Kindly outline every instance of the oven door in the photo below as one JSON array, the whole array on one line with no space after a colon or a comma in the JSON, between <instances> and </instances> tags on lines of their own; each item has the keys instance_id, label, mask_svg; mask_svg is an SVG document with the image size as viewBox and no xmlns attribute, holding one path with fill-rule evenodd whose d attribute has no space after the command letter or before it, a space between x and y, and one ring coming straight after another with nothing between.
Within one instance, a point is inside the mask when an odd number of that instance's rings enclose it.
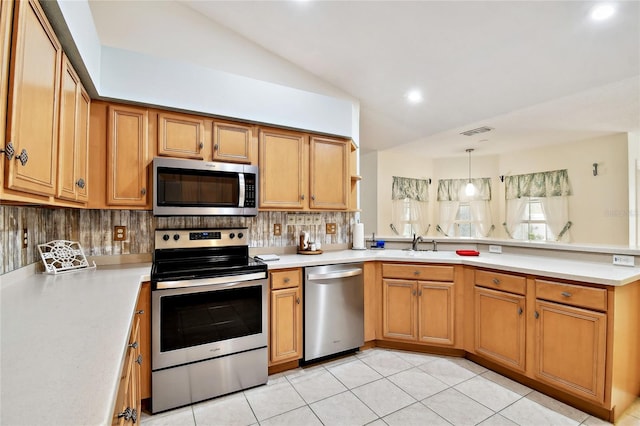
<instances>
[{"instance_id":1,"label":"oven door","mask_svg":"<svg viewBox=\"0 0 640 426\"><path fill-rule=\"evenodd\" d=\"M209 359L267 346L267 279L257 280L167 289L152 291L152 369L156 370Z\"/></svg>"}]
</instances>

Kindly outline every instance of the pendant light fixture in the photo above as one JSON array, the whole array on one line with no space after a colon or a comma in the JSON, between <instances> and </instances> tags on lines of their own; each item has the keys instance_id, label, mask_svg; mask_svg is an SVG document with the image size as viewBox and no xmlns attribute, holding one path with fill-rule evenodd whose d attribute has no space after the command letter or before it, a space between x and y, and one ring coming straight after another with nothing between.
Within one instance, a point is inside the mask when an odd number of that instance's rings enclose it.
<instances>
[{"instance_id":1,"label":"pendant light fixture","mask_svg":"<svg viewBox=\"0 0 640 426\"><path fill-rule=\"evenodd\" d=\"M476 189L471 180L471 153L475 150L471 148L469 148L465 150L469 154L468 165L468 170L469 172L468 177L468 181L465 188L465 194L470 197L474 195L475 195Z\"/></svg>"}]
</instances>

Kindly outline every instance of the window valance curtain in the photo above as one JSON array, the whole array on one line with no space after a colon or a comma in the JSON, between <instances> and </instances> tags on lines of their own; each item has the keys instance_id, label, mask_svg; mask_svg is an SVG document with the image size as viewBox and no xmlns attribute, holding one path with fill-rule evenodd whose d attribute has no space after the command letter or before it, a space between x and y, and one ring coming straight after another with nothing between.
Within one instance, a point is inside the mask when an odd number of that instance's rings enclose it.
<instances>
[{"instance_id":1,"label":"window valance curtain","mask_svg":"<svg viewBox=\"0 0 640 426\"><path fill-rule=\"evenodd\" d=\"M465 193L465 188L470 179L442 179L438 181L437 201L460 201L464 202L473 201L491 201L491 178L475 178L470 181L472 182L476 189L474 196L467 196Z\"/></svg>"},{"instance_id":2,"label":"window valance curtain","mask_svg":"<svg viewBox=\"0 0 640 426\"><path fill-rule=\"evenodd\" d=\"M505 176L505 196L507 200L523 198L524 197L551 197L572 195L567 169L519 175L509 176Z\"/></svg>"},{"instance_id":3,"label":"window valance curtain","mask_svg":"<svg viewBox=\"0 0 640 426\"><path fill-rule=\"evenodd\" d=\"M424 179L420 179L401 177L393 176L392 191L392 200L400 200L409 199L422 202L428 202L428 181Z\"/></svg>"}]
</instances>

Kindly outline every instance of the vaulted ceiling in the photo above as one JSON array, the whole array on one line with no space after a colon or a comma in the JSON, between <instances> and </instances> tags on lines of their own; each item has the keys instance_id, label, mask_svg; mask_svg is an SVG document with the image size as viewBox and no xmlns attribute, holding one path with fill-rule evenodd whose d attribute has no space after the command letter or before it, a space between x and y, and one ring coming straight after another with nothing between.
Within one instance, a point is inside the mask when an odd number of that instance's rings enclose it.
<instances>
[{"instance_id":1,"label":"vaulted ceiling","mask_svg":"<svg viewBox=\"0 0 640 426\"><path fill-rule=\"evenodd\" d=\"M584 1L227 1L180 0L182 5L197 13L198 18L227 29L252 46L254 54L261 49L302 70L360 102L360 144L364 151L394 148L435 157L463 155L466 147L476 148L479 154L489 154L535 146L580 140L619 132L640 131L640 1L613 2L616 12L609 20L596 22L589 15L596 2ZM129 27L130 35L114 22L126 2L92 1L90 3L99 36L104 44L118 44L145 32L145 17L136 17L136 29ZM424 101L410 105L405 96L410 89L422 90ZM486 125L495 130L474 136L462 136L460 132ZM189 28L166 28L167 34L179 32L181 38L189 37ZM193 55L216 55L216 49L198 50ZM120 15L127 23L133 18ZM146 25L154 26L148 17Z\"/></svg>"}]
</instances>

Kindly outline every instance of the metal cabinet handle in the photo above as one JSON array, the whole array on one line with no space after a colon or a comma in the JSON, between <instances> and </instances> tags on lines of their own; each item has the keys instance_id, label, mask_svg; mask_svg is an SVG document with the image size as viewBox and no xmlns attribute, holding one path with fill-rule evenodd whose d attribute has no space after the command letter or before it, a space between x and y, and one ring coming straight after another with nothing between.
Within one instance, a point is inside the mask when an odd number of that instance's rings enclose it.
<instances>
[{"instance_id":1,"label":"metal cabinet handle","mask_svg":"<svg viewBox=\"0 0 640 426\"><path fill-rule=\"evenodd\" d=\"M84 189L84 188L86 184L83 178L80 178L76 183L76 184L79 188Z\"/></svg>"},{"instance_id":2,"label":"metal cabinet handle","mask_svg":"<svg viewBox=\"0 0 640 426\"><path fill-rule=\"evenodd\" d=\"M143 358L142 354L139 354L135 362L139 364L140 365L142 365L143 359Z\"/></svg>"},{"instance_id":3,"label":"metal cabinet handle","mask_svg":"<svg viewBox=\"0 0 640 426\"><path fill-rule=\"evenodd\" d=\"M315 197L313 194L311 197L311 200L315 201Z\"/></svg>"},{"instance_id":4,"label":"metal cabinet handle","mask_svg":"<svg viewBox=\"0 0 640 426\"><path fill-rule=\"evenodd\" d=\"M518 310L518 315L522 315L523 311L522 307L519 307Z\"/></svg>"},{"instance_id":5,"label":"metal cabinet handle","mask_svg":"<svg viewBox=\"0 0 640 426\"><path fill-rule=\"evenodd\" d=\"M301 200L304 200L305 199L305 195L303 193L301 196Z\"/></svg>"},{"instance_id":6,"label":"metal cabinet handle","mask_svg":"<svg viewBox=\"0 0 640 426\"><path fill-rule=\"evenodd\" d=\"M141 195L146 195L146 188L142 188L141 191Z\"/></svg>"},{"instance_id":7,"label":"metal cabinet handle","mask_svg":"<svg viewBox=\"0 0 640 426\"><path fill-rule=\"evenodd\" d=\"M290 278L289 277L285 277L283 280L284 283L288 283L290 282Z\"/></svg>"},{"instance_id":8,"label":"metal cabinet handle","mask_svg":"<svg viewBox=\"0 0 640 426\"><path fill-rule=\"evenodd\" d=\"M214 144L214 150L218 150L219 148L218 144L216 144L218 143Z\"/></svg>"},{"instance_id":9,"label":"metal cabinet handle","mask_svg":"<svg viewBox=\"0 0 640 426\"><path fill-rule=\"evenodd\" d=\"M535 311L534 316L537 320L538 319L540 315L539 314L537 311Z\"/></svg>"},{"instance_id":10,"label":"metal cabinet handle","mask_svg":"<svg viewBox=\"0 0 640 426\"><path fill-rule=\"evenodd\" d=\"M416 296L416 290L413 290L412 293L413 296Z\"/></svg>"},{"instance_id":11,"label":"metal cabinet handle","mask_svg":"<svg viewBox=\"0 0 640 426\"><path fill-rule=\"evenodd\" d=\"M568 292L564 291L566 292L562 292L561 295L565 297L571 297L572 295L572 293Z\"/></svg>"},{"instance_id":12,"label":"metal cabinet handle","mask_svg":"<svg viewBox=\"0 0 640 426\"><path fill-rule=\"evenodd\" d=\"M419 290L418 292L418 296L420 296L421 298L422 294L422 290Z\"/></svg>"},{"instance_id":13,"label":"metal cabinet handle","mask_svg":"<svg viewBox=\"0 0 640 426\"><path fill-rule=\"evenodd\" d=\"M132 342L134 343L129 344L129 347L135 349L139 348L137 347L139 346L137 341Z\"/></svg>"},{"instance_id":14,"label":"metal cabinet handle","mask_svg":"<svg viewBox=\"0 0 640 426\"><path fill-rule=\"evenodd\" d=\"M296 299L296 303L299 304L300 304L301 300L300 302L300 297L297 297Z\"/></svg>"},{"instance_id":15,"label":"metal cabinet handle","mask_svg":"<svg viewBox=\"0 0 640 426\"><path fill-rule=\"evenodd\" d=\"M414 275L416 276L420 275L420 271L416 270L415 272L414 270Z\"/></svg>"},{"instance_id":16,"label":"metal cabinet handle","mask_svg":"<svg viewBox=\"0 0 640 426\"><path fill-rule=\"evenodd\" d=\"M496 285L499 285L500 284L500 280L497 278L493 278L492 282Z\"/></svg>"},{"instance_id":17,"label":"metal cabinet handle","mask_svg":"<svg viewBox=\"0 0 640 426\"><path fill-rule=\"evenodd\" d=\"M12 159L15 153L15 150L11 141L6 145L7 146L3 149L0 149L0 153L4 153L7 159L10 160Z\"/></svg>"},{"instance_id":18,"label":"metal cabinet handle","mask_svg":"<svg viewBox=\"0 0 640 426\"><path fill-rule=\"evenodd\" d=\"M200 150L203 149L204 145L203 142L200 142L199 145L198 144Z\"/></svg>"},{"instance_id":19,"label":"metal cabinet handle","mask_svg":"<svg viewBox=\"0 0 640 426\"><path fill-rule=\"evenodd\" d=\"M128 406L124 411L118 414L117 417L120 418L124 417L125 421L130 421L130 420L134 423L138 422L137 421L137 411L136 409L132 409Z\"/></svg>"},{"instance_id":20,"label":"metal cabinet handle","mask_svg":"<svg viewBox=\"0 0 640 426\"><path fill-rule=\"evenodd\" d=\"M140 315L144 314L144 310L140 310L136 311L137 316L138 315Z\"/></svg>"}]
</instances>

